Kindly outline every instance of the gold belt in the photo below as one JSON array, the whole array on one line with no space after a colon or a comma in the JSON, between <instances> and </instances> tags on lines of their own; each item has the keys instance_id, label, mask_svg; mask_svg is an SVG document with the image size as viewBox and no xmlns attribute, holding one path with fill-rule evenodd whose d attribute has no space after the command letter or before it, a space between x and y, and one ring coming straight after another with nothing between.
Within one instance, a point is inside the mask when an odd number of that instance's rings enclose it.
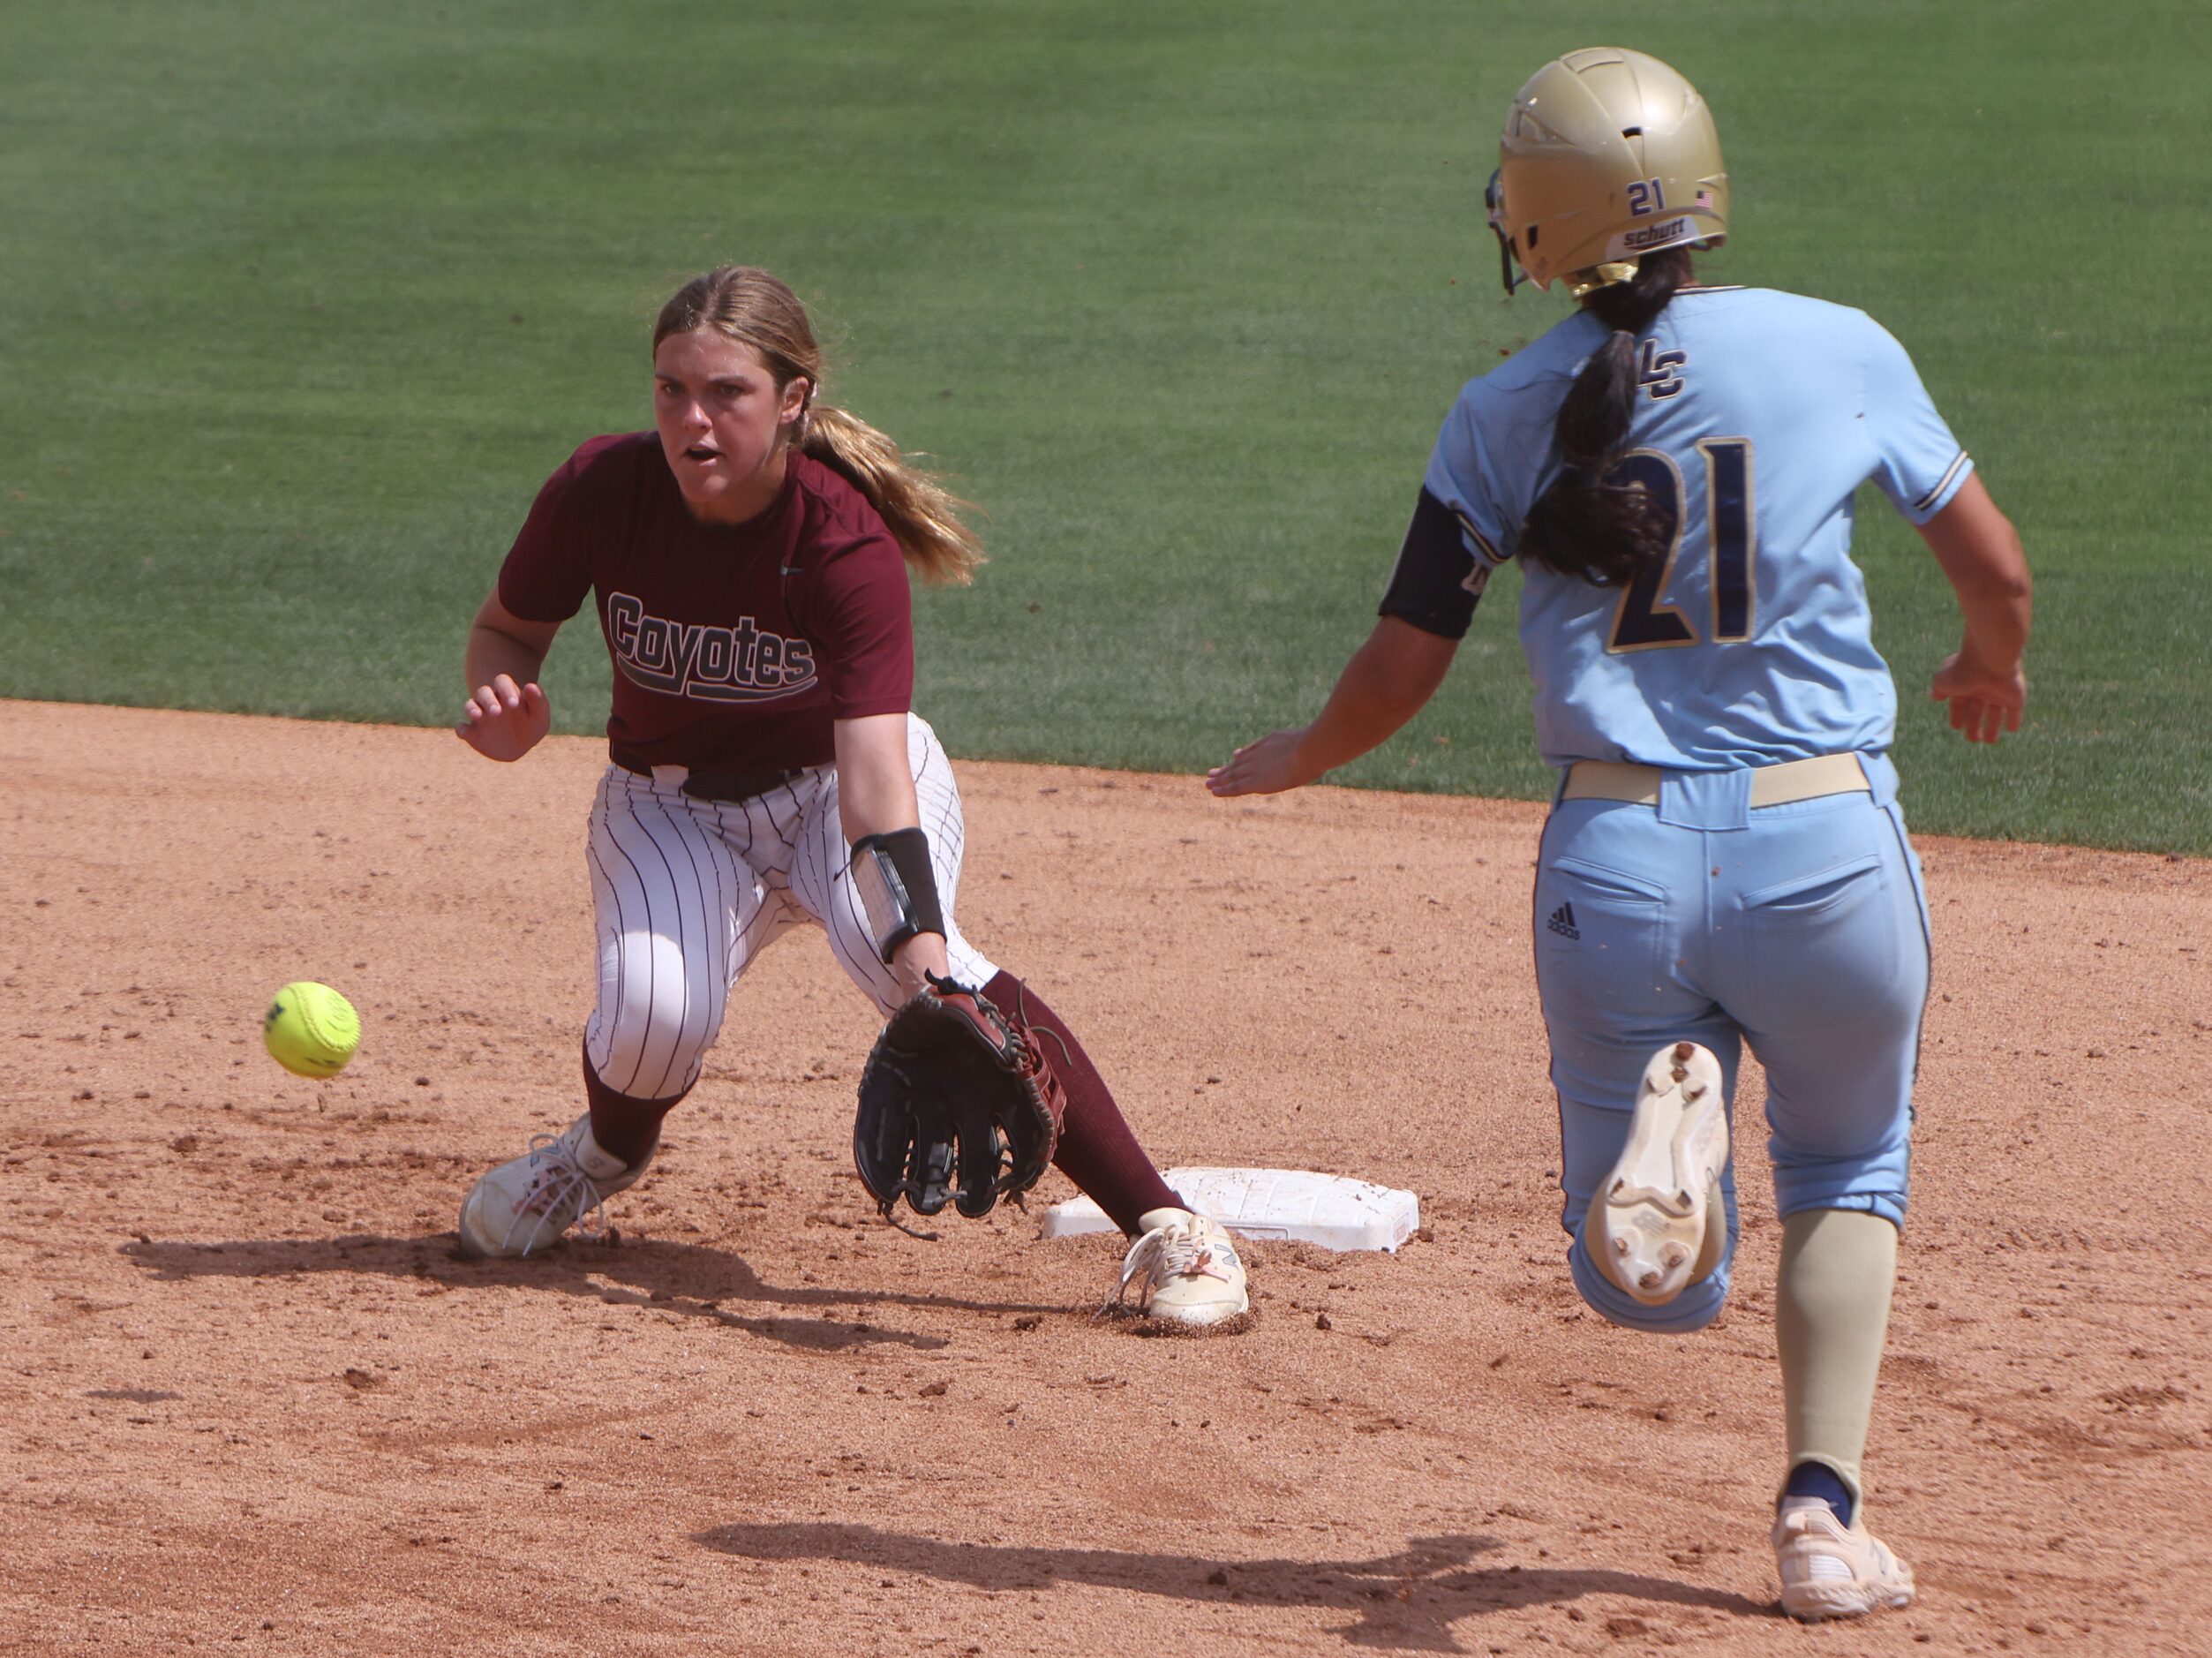
<instances>
[{"instance_id":1,"label":"gold belt","mask_svg":"<svg viewBox=\"0 0 2212 1658\"><path fill-rule=\"evenodd\" d=\"M1871 792L1871 786L1859 756L1855 752L1828 755L1757 767L1752 772L1749 805L1757 808L1852 792ZM1657 806L1664 772L1660 768L1629 763L1581 761L1570 765L1561 796L1563 800L1591 798Z\"/></svg>"}]
</instances>

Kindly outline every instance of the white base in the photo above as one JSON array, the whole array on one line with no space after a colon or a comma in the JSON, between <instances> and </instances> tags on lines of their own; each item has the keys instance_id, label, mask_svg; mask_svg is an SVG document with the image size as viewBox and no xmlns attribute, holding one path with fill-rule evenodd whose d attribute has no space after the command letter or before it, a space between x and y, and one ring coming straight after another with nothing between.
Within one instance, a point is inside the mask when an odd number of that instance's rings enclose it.
<instances>
[{"instance_id":1,"label":"white base","mask_svg":"<svg viewBox=\"0 0 2212 1658\"><path fill-rule=\"evenodd\" d=\"M1242 1235L1264 1240L1303 1240L1337 1250L1366 1249L1393 1252L1419 1227L1418 1197L1412 1192L1319 1172L1273 1169L1193 1167L1167 1170L1162 1177L1188 1203ZM1042 1236L1052 1239L1117 1230L1093 1200L1081 1196L1046 1210L1042 1218Z\"/></svg>"}]
</instances>

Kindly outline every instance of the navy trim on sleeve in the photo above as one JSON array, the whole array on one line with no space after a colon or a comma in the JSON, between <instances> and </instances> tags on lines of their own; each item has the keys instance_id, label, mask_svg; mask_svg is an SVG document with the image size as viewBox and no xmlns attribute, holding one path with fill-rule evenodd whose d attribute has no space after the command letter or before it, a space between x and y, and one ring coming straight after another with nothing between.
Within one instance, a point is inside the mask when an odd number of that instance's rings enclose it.
<instances>
[{"instance_id":1,"label":"navy trim on sleeve","mask_svg":"<svg viewBox=\"0 0 2212 1658\"><path fill-rule=\"evenodd\" d=\"M1962 449L1937 484L1912 504L1912 511L1925 512L1937 501L1942 499L1970 457Z\"/></svg>"},{"instance_id":2,"label":"navy trim on sleeve","mask_svg":"<svg viewBox=\"0 0 2212 1658\"><path fill-rule=\"evenodd\" d=\"M1467 546L1468 525L1441 500L1422 488L1378 614L1403 620L1424 631L1454 640L1465 637L1478 599L1492 567L1471 554Z\"/></svg>"}]
</instances>

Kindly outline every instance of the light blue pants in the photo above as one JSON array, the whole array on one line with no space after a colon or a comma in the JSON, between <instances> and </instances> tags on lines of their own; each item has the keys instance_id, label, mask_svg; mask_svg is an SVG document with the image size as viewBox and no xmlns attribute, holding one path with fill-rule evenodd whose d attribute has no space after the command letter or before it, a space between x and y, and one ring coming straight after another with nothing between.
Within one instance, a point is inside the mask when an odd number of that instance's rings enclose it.
<instances>
[{"instance_id":1,"label":"light blue pants","mask_svg":"<svg viewBox=\"0 0 2212 1658\"><path fill-rule=\"evenodd\" d=\"M1563 1212L1573 1279L1585 1301L1615 1324L1680 1332L1708 1324L1726 1301L1731 1261L1665 1307L1645 1308L1609 1282L1589 1257L1580 1234L1592 1196L1623 1150L1640 1075L1660 1044L1688 1038L1719 1057L1731 1111L1745 1041L1767 1072L1769 1143L1779 1215L1824 1209L1867 1210L1901 1225L1906 1210L1912 1088L1929 976L1928 916L1918 863L1908 844L1888 760L1868 756L1876 790L1751 810L1748 772L1667 774L1657 807L1594 800L1559 801L1542 835L1534 904L1537 974L1561 1120ZM1733 1166L1723 1181L1730 1258L1739 1232Z\"/></svg>"}]
</instances>

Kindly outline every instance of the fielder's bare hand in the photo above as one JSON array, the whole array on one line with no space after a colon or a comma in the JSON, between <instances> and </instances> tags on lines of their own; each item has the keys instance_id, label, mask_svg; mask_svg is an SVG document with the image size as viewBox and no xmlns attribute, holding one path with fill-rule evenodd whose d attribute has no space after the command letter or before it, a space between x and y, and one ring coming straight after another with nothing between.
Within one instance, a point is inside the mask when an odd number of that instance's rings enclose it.
<instances>
[{"instance_id":1,"label":"fielder's bare hand","mask_svg":"<svg viewBox=\"0 0 2212 1658\"><path fill-rule=\"evenodd\" d=\"M550 727L550 707L545 693L535 681L518 687L512 675L501 673L489 684L478 688L464 705L463 716L455 727L457 735L483 756L508 763L521 758L547 735Z\"/></svg>"},{"instance_id":2,"label":"fielder's bare hand","mask_svg":"<svg viewBox=\"0 0 2212 1658\"><path fill-rule=\"evenodd\" d=\"M2003 734L2019 732L2028 688L2024 673L2017 663L2007 671L1984 667L1962 651L1945 659L1934 675L1930 699L1948 702L1950 724L1971 742L1996 743Z\"/></svg>"}]
</instances>

